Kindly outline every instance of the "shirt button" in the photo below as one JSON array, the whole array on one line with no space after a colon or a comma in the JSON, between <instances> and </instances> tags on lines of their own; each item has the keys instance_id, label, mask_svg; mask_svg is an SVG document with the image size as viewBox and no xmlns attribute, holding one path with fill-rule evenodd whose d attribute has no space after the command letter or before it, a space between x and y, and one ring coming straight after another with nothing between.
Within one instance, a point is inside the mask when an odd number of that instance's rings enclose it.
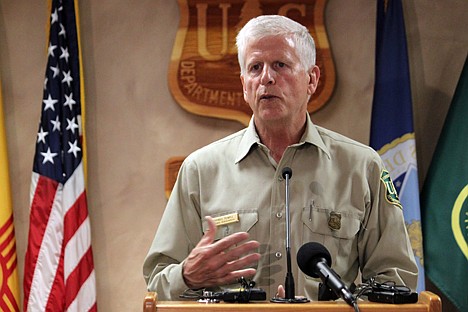
<instances>
[{"instance_id":1,"label":"shirt button","mask_svg":"<svg viewBox=\"0 0 468 312\"><path fill-rule=\"evenodd\" d=\"M276 216L278 219L282 218L282 212L277 212Z\"/></svg>"},{"instance_id":2,"label":"shirt button","mask_svg":"<svg viewBox=\"0 0 468 312\"><path fill-rule=\"evenodd\" d=\"M280 252L276 252L275 255L276 258L279 259L282 257L282 253Z\"/></svg>"}]
</instances>

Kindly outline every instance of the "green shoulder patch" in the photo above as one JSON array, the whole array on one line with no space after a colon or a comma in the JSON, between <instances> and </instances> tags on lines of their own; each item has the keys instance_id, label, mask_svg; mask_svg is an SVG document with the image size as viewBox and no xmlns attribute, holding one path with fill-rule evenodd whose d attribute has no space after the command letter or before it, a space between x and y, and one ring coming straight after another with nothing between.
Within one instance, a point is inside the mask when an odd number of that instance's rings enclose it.
<instances>
[{"instance_id":1,"label":"green shoulder patch","mask_svg":"<svg viewBox=\"0 0 468 312\"><path fill-rule=\"evenodd\" d=\"M387 201L388 202L397 206L401 209L402 209L402 205L401 204L395 187L389 173L386 169L383 169L381 173L381 177L380 178L384 185L386 190L386 194L385 197Z\"/></svg>"}]
</instances>

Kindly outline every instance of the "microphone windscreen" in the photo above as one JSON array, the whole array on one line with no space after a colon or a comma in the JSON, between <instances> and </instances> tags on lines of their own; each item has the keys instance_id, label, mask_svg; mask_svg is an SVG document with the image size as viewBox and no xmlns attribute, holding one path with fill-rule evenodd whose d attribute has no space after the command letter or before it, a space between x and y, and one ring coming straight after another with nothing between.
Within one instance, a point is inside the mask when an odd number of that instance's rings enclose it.
<instances>
[{"instance_id":1,"label":"microphone windscreen","mask_svg":"<svg viewBox=\"0 0 468 312\"><path fill-rule=\"evenodd\" d=\"M328 266L331 267L332 262L330 254L326 247L319 243L315 242L309 242L301 246L297 254L297 262L300 269L307 275L315 278L319 277L315 272L317 262L325 260Z\"/></svg>"},{"instance_id":2,"label":"microphone windscreen","mask_svg":"<svg viewBox=\"0 0 468 312\"><path fill-rule=\"evenodd\" d=\"M282 176L285 180L286 179L286 175L290 176L289 177L289 180L292 176L292 169L288 167L284 167L282 171Z\"/></svg>"}]
</instances>

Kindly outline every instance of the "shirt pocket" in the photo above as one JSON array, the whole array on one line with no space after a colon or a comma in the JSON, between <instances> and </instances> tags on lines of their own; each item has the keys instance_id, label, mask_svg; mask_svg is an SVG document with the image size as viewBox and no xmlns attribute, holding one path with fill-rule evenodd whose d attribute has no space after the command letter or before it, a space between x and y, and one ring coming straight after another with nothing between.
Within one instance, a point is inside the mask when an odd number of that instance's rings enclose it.
<instances>
[{"instance_id":1,"label":"shirt pocket","mask_svg":"<svg viewBox=\"0 0 468 312\"><path fill-rule=\"evenodd\" d=\"M258 215L257 211L230 211L216 214L212 214L211 217L215 218L219 217L230 216L237 214L238 221L229 221L225 224L221 224L217 226L215 240L218 240L222 238L238 232L248 232L252 234L254 230L254 226L258 221ZM207 220L203 220L203 226L204 232L208 227Z\"/></svg>"},{"instance_id":2,"label":"shirt pocket","mask_svg":"<svg viewBox=\"0 0 468 312\"><path fill-rule=\"evenodd\" d=\"M346 210L340 211L318 208L304 208L302 216L303 230L302 243L313 242L317 242L323 244L329 251L333 258L344 256L349 261L357 255L356 246L357 242L356 238L360 229L361 221L355 213Z\"/></svg>"},{"instance_id":3,"label":"shirt pocket","mask_svg":"<svg viewBox=\"0 0 468 312\"><path fill-rule=\"evenodd\" d=\"M302 216L302 220L304 225L304 230L323 235L331 236L338 239L352 239L359 231L361 222L358 217L349 212L343 211L343 212L326 209L314 209L304 208Z\"/></svg>"}]
</instances>

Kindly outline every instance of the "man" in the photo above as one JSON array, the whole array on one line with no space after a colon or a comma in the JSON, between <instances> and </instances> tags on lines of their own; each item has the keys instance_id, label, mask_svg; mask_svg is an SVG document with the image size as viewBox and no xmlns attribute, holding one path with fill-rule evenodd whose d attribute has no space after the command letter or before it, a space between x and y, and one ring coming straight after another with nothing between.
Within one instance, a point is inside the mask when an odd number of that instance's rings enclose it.
<instances>
[{"instance_id":1,"label":"man","mask_svg":"<svg viewBox=\"0 0 468 312\"><path fill-rule=\"evenodd\" d=\"M282 177L282 168L290 167L293 173L290 181L291 239L291 254L295 255L303 244L313 241L323 244L331 253L334 269L349 286L360 273L365 281L374 276L379 282L392 281L416 289L417 269L403 220L402 208L396 196L392 196L393 186L378 154L370 148L336 133L314 125L307 112L308 100L316 90L320 75L319 69L315 64L315 46L312 38L305 27L285 17L279 16L260 16L247 23L237 36L237 44L244 98L253 111L253 116L247 128L198 150L187 157L183 164L155 237L144 264L144 274L148 289L157 292L160 300L176 300L187 289L239 286L235 281L240 277L253 278L257 286L267 291L267 298L284 295L283 285L286 274L285 233L285 182ZM296 261L293 255L293 275L296 281L296 293L317 301L319 280L308 277L298 270Z\"/></svg>"}]
</instances>

